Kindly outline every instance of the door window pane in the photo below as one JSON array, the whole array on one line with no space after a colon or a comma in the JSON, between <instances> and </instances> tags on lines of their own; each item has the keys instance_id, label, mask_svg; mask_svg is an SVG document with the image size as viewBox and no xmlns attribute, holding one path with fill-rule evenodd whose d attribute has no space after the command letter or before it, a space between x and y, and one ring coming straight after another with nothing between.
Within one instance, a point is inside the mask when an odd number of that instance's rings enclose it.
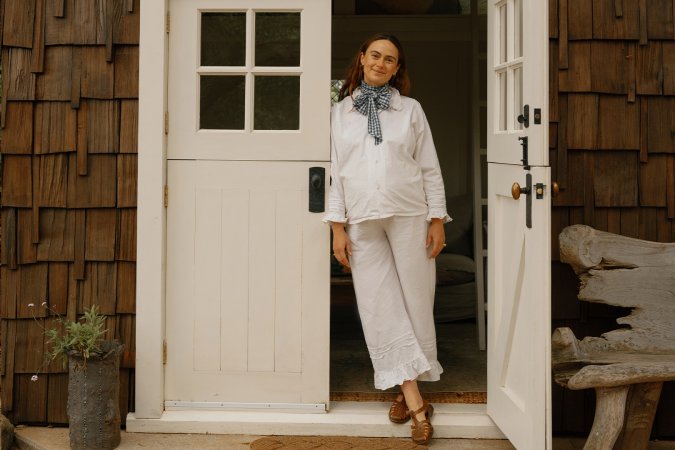
<instances>
[{"instance_id":1,"label":"door window pane","mask_svg":"<svg viewBox=\"0 0 675 450\"><path fill-rule=\"evenodd\" d=\"M513 76L514 88L514 113L512 117L514 118L514 130L523 130L523 124L519 123L517 119L520 114L523 114L523 87L522 68L518 67L513 70L514 78Z\"/></svg>"},{"instance_id":2,"label":"door window pane","mask_svg":"<svg viewBox=\"0 0 675 450\"><path fill-rule=\"evenodd\" d=\"M499 7L499 24L500 30L498 35L499 37L499 63L505 63L507 60L507 45L508 41L507 16L507 6L508 5L504 4Z\"/></svg>"},{"instance_id":3,"label":"door window pane","mask_svg":"<svg viewBox=\"0 0 675 450\"><path fill-rule=\"evenodd\" d=\"M507 72L502 72L498 73L499 105L498 113L499 117L498 123L499 125L499 131L506 131L507 104Z\"/></svg>"},{"instance_id":4,"label":"door window pane","mask_svg":"<svg viewBox=\"0 0 675 450\"><path fill-rule=\"evenodd\" d=\"M522 56L523 36L523 22L522 24L523 11L522 0L514 0L514 6L515 12L514 16L515 22L514 26L515 30L515 52L514 57L517 58Z\"/></svg>"},{"instance_id":5,"label":"door window pane","mask_svg":"<svg viewBox=\"0 0 675 450\"><path fill-rule=\"evenodd\" d=\"M255 14L255 66L300 66L300 13L281 13L259 12Z\"/></svg>"},{"instance_id":6,"label":"door window pane","mask_svg":"<svg viewBox=\"0 0 675 450\"><path fill-rule=\"evenodd\" d=\"M300 76L256 76L254 87L254 130L299 130L299 124Z\"/></svg>"},{"instance_id":7,"label":"door window pane","mask_svg":"<svg viewBox=\"0 0 675 450\"><path fill-rule=\"evenodd\" d=\"M200 66L245 66L246 39L246 13L202 13L201 20L201 53Z\"/></svg>"},{"instance_id":8,"label":"door window pane","mask_svg":"<svg viewBox=\"0 0 675 450\"><path fill-rule=\"evenodd\" d=\"M212 76L202 75L200 79L200 108L199 129L206 129L243 130L245 123L245 76Z\"/></svg>"}]
</instances>

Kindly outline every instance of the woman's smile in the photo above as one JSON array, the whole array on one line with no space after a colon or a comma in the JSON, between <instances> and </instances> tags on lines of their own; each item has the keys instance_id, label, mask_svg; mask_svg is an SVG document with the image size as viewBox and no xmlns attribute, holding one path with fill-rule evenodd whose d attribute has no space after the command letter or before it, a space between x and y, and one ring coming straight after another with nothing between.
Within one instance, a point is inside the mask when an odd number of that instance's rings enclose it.
<instances>
[{"instance_id":1,"label":"woman's smile","mask_svg":"<svg viewBox=\"0 0 675 450\"><path fill-rule=\"evenodd\" d=\"M375 86L381 86L389 82L399 68L398 59L398 50L392 42L383 39L375 41L361 55L361 63L363 67L364 80L368 85Z\"/></svg>"}]
</instances>

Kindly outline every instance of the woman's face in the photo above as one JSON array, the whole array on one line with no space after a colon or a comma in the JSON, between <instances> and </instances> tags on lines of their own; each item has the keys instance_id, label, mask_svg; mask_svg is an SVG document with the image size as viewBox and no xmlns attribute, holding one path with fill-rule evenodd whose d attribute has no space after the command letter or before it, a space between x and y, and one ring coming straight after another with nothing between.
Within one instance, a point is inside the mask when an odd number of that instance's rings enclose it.
<instances>
[{"instance_id":1,"label":"woman's face","mask_svg":"<svg viewBox=\"0 0 675 450\"><path fill-rule=\"evenodd\" d=\"M389 40L383 39L372 42L365 52L361 54L361 63L363 67L364 76L364 80L368 85L375 86L382 86L389 82L399 67L398 59L399 53L395 45Z\"/></svg>"}]
</instances>

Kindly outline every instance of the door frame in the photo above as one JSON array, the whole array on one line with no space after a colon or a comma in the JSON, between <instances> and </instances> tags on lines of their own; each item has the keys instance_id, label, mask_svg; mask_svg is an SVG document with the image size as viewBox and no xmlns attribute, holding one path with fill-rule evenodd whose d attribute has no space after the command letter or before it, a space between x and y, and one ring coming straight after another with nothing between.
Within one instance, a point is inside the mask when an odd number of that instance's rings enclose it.
<instances>
[{"instance_id":1,"label":"door frame","mask_svg":"<svg viewBox=\"0 0 675 450\"><path fill-rule=\"evenodd\" d=\"M185 418L168 417L164 410L164 366L163 361L165 332L166 220L165 195L167 164L166 156L167 138L165 129L168 87L168 0L143 0L140 7L138 136L138 177L136 297L136 357L135 380L135 412L129 414L128 431L199 432L231 432L216 417L194 416L183 426L175 426ZM503 436L489 418L483 407L471 405L448 405L446 419L454 431L444 437L499 438ZM355 412L347 406L336 405L333 419L337 434L346 434L342 424L353 423ZM274 429L263 415L248 420L264 428L252 427L249 432L268 434ZM292 413L291 422L301 427L306 421L305 415ZM143 419L166 419L154 431L148 424L152 422ZM283 425L281 429L297 434L303 434L300 428ZM382 431L371 428L359 434L381 435ZM389 424L377 422L384 427L389 431ZM318 432L310 425L310 434ZM240 430L245 429L239 424L233 424ZM456 428L458 424L464 425L465 429ZM366 417L372 417L371 413L365 411ZM181 411L170 411L172 416ZM227 415L219 414L222 420ZM326 429L325 434L334 434ZM350 409L341 412L340 408ZM443 420L439 413L438 421Z\"/></svg>"},{"instance_id":2,"label":"door frame","mask_svg":"<svg viewBox=\"0 0 675 450\"><path fill-rule=\"evenodd\" d=\"M144 0L140 5L139 70L138 139L138 170L136 300L136 324L135 417L141 419L160 419L164 411L164 376L163 353L165 331L166 210L165 204L166 168L166 153L165 114L167 102L168 75L168 0Z\"/></svg>"}]
</instances>

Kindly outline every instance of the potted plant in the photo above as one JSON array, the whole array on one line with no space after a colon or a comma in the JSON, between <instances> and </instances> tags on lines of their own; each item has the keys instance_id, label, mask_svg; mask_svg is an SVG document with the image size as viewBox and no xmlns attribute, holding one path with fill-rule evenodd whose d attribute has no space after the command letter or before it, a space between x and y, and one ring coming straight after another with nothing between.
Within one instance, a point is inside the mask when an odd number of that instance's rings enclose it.
<instances>
[{"instance_id":1,"label":"potted plant","mask_svg":"<svg viewBox=\"0 0 675 450\"><path fill-rule=\"evenodd\" d=\"M67 412L69 420L70 449L114 449L120 444L119 380L119 364L123 345L116 341L104 341L105 329L105 316L100 314L94 304L79 321L68 321L50 309L46 302L41 305L57 316L61 329L45 329L48 346L46 357L47 364L60 357L68 368L69 379L68 388ZM32 379L38 379L36 374Z\"/></svg>"}]
</instances>

